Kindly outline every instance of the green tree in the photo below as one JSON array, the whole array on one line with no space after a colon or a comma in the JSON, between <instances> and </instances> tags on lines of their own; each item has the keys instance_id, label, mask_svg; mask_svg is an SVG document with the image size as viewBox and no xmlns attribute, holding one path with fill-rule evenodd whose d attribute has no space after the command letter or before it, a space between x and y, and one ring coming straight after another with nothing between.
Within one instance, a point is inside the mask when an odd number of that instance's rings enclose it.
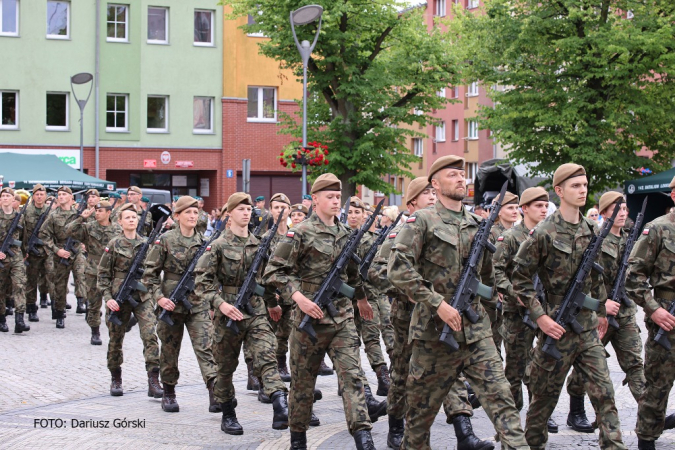
<instances>
[{"instance_id":1,"label":"green tree","mask_svg":"<svg viewBox=\"0 0 675 450\"><path fill-rule=\"evenodd\" d=\"M438 26L429 31L423 19L423 6L404 9L407 3L396 0L320 0L315 2L324 8L322 27L318 42L308 66L308 82L311 99L308 103L308 141L315 140L328 145L330 150L330 164L324 168L337 175L343 183L343 196L353 195L357 185L362 184L376 191L391 193L395 189L381 177L387 174L410 176L409 165L419 160L406 145L406 137L423 136L411 126L415 123L425 125L434 120L426 113L444 106L448 101L436 94L454 81L456 65L446 33ZM292 69L302 81L302 64L294 42L289 20L290 12L303 5L295 0L224 0L224 4L232 7L231 18L250 14L256 22L243 27L247 33L262 33L270 39L260 42L260 53L279 61L282 67ZM301 119L299 115L284 119L284 132L301 137ZM317 28L317 23L296 27L299 40L312 40ZM321 172L314 170L314 177Z\"/></svg>"},{"instance_id":2,"label":"green tree","mask_svg":"<svg viewBox=\"0 0 675 450\"><path fill-rule=\"evenodd\" d=\"M458 19L449 24L465 57L474 61L463 73L465 80L479 80L487 86L499 85L506 88L489 90L496 106L480 109L481 127L492 129L496 140L507 146L510 160L529 164L534 175L551 177L554 170L562 163L573 162L584 165L589 174L591 193L613 188L636 175L635 169L645 165L657 170L668 169L675 154L675 100L673 84L675 70L674 7L672 0L560 0L550 1L530 0L487 0L480 15L457 10ZM651 162L635 154L644 148L653 151Z\"/></svg>"}]
</instances>

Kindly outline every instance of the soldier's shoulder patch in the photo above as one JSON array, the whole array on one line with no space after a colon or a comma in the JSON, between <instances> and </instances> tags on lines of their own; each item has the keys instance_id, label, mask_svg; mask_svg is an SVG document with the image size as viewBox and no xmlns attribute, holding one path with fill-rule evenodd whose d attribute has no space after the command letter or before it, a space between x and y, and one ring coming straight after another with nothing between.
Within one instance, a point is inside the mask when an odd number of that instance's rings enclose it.
<instances>
[{"instance_id":1,"label":"soldier's shoulder patch","mask_svg":"<svg viewBox=\"0 0 675 450\"><path fill-rule=\"evenodd\" d=\"M409 217L406 221L406 223L414 223L416 221L417 217L416 216L413 216Z\"/></svg>"},{"instance_id":2,"label":"soldier's shoulder patch","mask_svg":"<svg viewBox=\"0 0 675 450\"><path fill-rule=\"evenodd\" d=\"M109 252L109 247L105 247L104 251L107 253Z\"/></svg>"},{"instance_id":3,"label":"soldier's shoulder patch","mask_svg":"<svg viewBox=\"0 0 675 450\"><path fill-rule=\"evenodd\" d=\"M288 231L286 235L286 237L293 238L295 233L295 231Z\"/></svg>"},{"instance_id":4,"label":"soldier's shoulder patch","mask_svg":"<svg viewBox=\"0 0 675 450\"><path fill-rule=\"evenodd\" d=\"M497 239L497 241L502 241L504 240L504 236L502 236L500 235Z\"/></svg>"},{"instance_id":5,"label":"soldier's shoulder patch","mask_svg":"<svg viewBox=\"0 0 675 450\"><path fill-rule=\"evenodd\" d=\"M212 249L211 245L208 245L205 250L206 251L211 251L211 247Z\"/></svg>"},{"instance_id":6,"label":"soldier's shoulder patch","mask_svg":"<svg viewBox=\"0 0 675 450\"><path fill-rule=\"evenodd\" d=\"M156 239L154 243L156 244L160 244L161 243L161 239Z\"/></svg>"},{"instance_id":7,"label":"soldier's shoulder patch","mask_svg":"<svg viewBox=\"0 0 675 450\"><path fill-rule=\"evenodd\" d=\"M396 237L398 233L396 232L392 233L390 233L388 237L390 239L392 239Z\"/></svg>"},{"instance_id":8,"label":"soldier's shoulder patch","mask_svg":"<svg viewBox=\"0 0 675 450\"><path fill-rule=\"evenodd\" d=\"M644 235L648 235L650 230L649 228L644 228L642 234Z\"/></svg>"},{"instance_id":9,"label":"soldier's shoulder patch","mask_svg":"<svg viewBox=\"0 0 675 450\"><path fill-rule=\"evenodd\" d=\"M529 235L531 236L535 231L534 227L531 231L530 229Z\"/></svg>"}]
</instances>

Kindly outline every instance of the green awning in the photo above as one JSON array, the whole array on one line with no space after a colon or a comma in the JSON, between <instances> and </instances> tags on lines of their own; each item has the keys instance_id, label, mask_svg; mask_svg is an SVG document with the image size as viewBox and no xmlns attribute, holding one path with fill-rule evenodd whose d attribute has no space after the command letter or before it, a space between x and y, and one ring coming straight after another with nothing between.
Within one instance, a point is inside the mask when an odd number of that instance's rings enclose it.
<instances>
[{"instance_id":1,"label":"green awning","mask_svg":"<svg viewBox=\"0 0 675 450\"><path fill-rule=\"evenodd\" d=\"M630 211L630 217L634 220L641 207L644 198L648 196L648 203L645 214L645 224L664 214L673 206L673 202L670 197L671 190L669 185L675 175L675 167L666 171L651 176L630 180L624 182L624 193L626 194L627 204Z\"/></svg>"},{"instance_id":2,"label":"green awning","mask_svg":"<svg viewBox=\"0 0 675 450\"><path fill-rule=\"evenodd\" d=\"M2 184L13 188L31 190L35 184L40 183L48 189L56 189L61 186L69 186L74 192L94 188L101 190L112 190L116 189L116 183L98 179L74 169L63 162L56 155L30 155L14 153L0 153L0 175L4 178Z\"/></svg>"},{"instance_id":3,"label":"green awning","mask_svg":"<svg viewBox=\"0 0 675 450\"><path fill-rule=\"evenodd\" d=\"M673 168L668 170L651 176L625 181L625 192L630 195L635 194L643 194L657 192L671 192L669 185L675 175L675 168Z\"/></svg>"}]
</instances>

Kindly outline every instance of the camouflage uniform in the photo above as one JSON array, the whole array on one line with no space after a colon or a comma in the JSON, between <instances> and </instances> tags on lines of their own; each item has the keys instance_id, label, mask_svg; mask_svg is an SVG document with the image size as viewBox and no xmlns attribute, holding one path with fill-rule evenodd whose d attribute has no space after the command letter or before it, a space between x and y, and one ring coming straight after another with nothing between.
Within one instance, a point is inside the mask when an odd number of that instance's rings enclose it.
<instances>
[{"instance_id":1,"label":"camouflage uniform","mask_svg":"<svg viewBox=\"0 0 675 450\"><path fill-rule=\"evenodd\" d=\"M85 299L88 294L88 287L85 275L86 272L87 262L86 252L82 250L81 245L78 245L78 252L73 263L73 269L72 267L75 297ZM58 260L54 262L58 265Z\"/></svg>"},{"instance_id":2,"label":"camouflage uniform","mask_svg":"<svg viewBox=\"0 0 675 450\"><path fill-rule=\"evenodd\" d=\"M391 283L404 294L417 302L412 315L409 339L412 343L412 354L406 388L408 410L406 414L406 426L402 448L428 449L430 440L430 429L443 400L456 382L461 372L466 376L496 429L503 446L522 449L528 448L521 428L519 415L504 375L502 364L491 337L491 329L488 316L480 301L475 298L473 306L480 318L475 325L463 316L463 330L452 333L461 348L452 354L438 339L443 323L435 312L442 301L450 302L461 273L463 261L468 257L471 244L481 219L463 208L461 212L449 211L439 200L434 208L415 211L395 238L388 266L388 277ZM482 273L489 274L488 284L492 283L492 260L484 255L480 263Z\"/></svg>"},{"instance_id":3,"label":"camouflage uniform","mask_svg":"<svg viewBox=\"0 0 675 450\"><path fill-rule=\"evenodd\" d=\"M617 359L621 368L626 374L625 384L627 383L637 403L645 388L645 379L642 356L642 342L635 316L637 309L635 304L631 302L631 307L622 304L616 317L620 327L616 329L610 326L602 340L604 346L611 342L616 354ZM604 269L603 275L606 291L610 292L618 271L620 262L625 248L626 240L626 233L622 231L622 236L617 236L611 233L608 234L603 243L599 263ZM583 397L585 393L582 376L574 369L567 382L567 391L572 396Z\"/></svg>"},{"instance_id":4,"label":"camouflage uniform","mask_svg":"<svg viewBox=\"0 0 675 450\"><path fill-rule=\"evenodd\" d=\"M142 236L149 236L153 229L153 222L152 215L149 211L146 215L145 225L142 228ZM110 217L110 221L114 223L118 223L119 218L118 216L120 207L125 206L122 204L117 207L113 209ZM139 224L141 221L144 210L140 207L136 208Z\"/></svg>"},{"instance_id":5,"label":"camouflage uniform","mask_svg":"<svg viewBox=\"0 0 675 450\"><path fill-rule=\"evenodd\" d=\"M65 228L66 235L85 244L87 251L87 263L85 269L85 283L83 284L86 289L86 294L83 298L87 299L88 304L86 316L87 324L91 327L99 327L101 322L101 316L102 296L97 286L98 266L105 249L107 245L113 238L121 233L121 228L118 224L112 223L107 226L101 226L96 220L92 221L86 220L80 215L75 220L71 221Z\"/></svg>"},{"instance_id":6,"label":"camouflage uniform","mask_svg":"<svg viewBox=\"0 0 675 450\"><path fill-rule=\"evenodd\" d=\"M197 224L195 230L196 232L204 234L206 231L208 227L209 219L208 213L206 213L203 209L199 209L199 214Z\"/></svg>"},{"instance_id":7,"label":"camouflage uniform","mask_svg":"<svg viewBox=\"0 0 675 450\"><path fill-rule=\"evenodd\" d=\"M111 311L106 307L106 322L109 332L109 341L107 357L107 366L112 371L120 368L123 362L123 343L126 332L126 327L132 312L138 320L139 330L143 346L146 371L149 372L160 367L158 338L155 331L157 320L153 310L155 305L153 301L144 296L139 296L139 292L134 292L132 295L139 305L134 308L128 303L123 303L116 315L123 323L119 326L109 321ZM145 238L141 237L131 240L120 234L113 238L106 246L100 259L98 270L97 288L104 303L113 298L117 294L139 248L145 242Z\"/></svg>"},{"instance_id":8,"label":"camouflage uniform","mask_svg":"<svg viewBox=\"0 0 675 450\"><path fill-rule=\"evenodd\" d=\"M576 318L585 331L578 335L569 329L556 344L563 358L558 361L543 352L542 347L546 337L540 329L537 333L538 338L530 368L530 380L529 385L532 397L527 415L526 434L528 442L533 449L544 449L548 438L547 421L555 407L568 372L572 366L582 375L595 411L600 432L599 443L601 448L623 449L619 419L614 400L614 390L610 378L604 350L597 331L598 320L596 316L604 317L606 294L602 276L593 270L586 281L584 291L601 302L597 313L583 308ZM533 322L546 313L536 297L532 281L533 275L538 274L546 293L549 315L554 318L568 286L595 231L594 223L580 215L580 224L567 223L558 210L531 230L529 237L522 244L515 258L516 267L513 273L513 291L529 309Z\"/></svg>"},{"instance_id":9,"label":"camouflage uniform","mask_svg":"<svg viewBox=\"0 0 675 450\"><path fill-rule=\"evenodd\" d=\"M36 255L27 252L26 247L40 216L49 206L46 203L42 208L38 208L31 202L26 208L23 218L23 224L24 228L22 242L23 245L22 250L27 257L26 261L28 264L26 268L27 281L26 288L26 303L27 309L34 308L30 305L35 305L35 313L37 310L37 295L38 285L41 294L51 294L53 288L52 284L53 260L42 245L35 245Z\"/></svg>"},{"instance_id":10,"label":"camouflage uniform","mask_svg":"<svg viewBox=\"0 0 675 450\"><path fill-rule=\"evenodd\" d=\"M637 241L631 253L626 281L626 289L628 296L644 309L645 319L649 337L645 344L645 369L646 387L639 401L636 431L638 438L649 441L657 440L664 429L664 421L669 395L675 379L675 349L667 350L653 340L660 328L649 318L660 307L667 309L675 298L675 277L673 269L675 258L675 214L671 212L645 225L643 233ZM665 335L672 345L675 345L675 328Z\"/></svg>"},{"instance_id":11,"label":"camouflage uniform","mask_svg":"<svg viewBox=\"0 0 675 450\"><path fill-rule=\"evenodd\" d=\"M14 302L15 312L19 314L25 313L26 309L26 302L25 287L27 283L25 268L23 261L23 255L20 246L10 246L11 251L16 255L12 257L6 254L6 258L0 262L5 266L0 269L0 316L5 316L7 299L10 292ZM18 213L13 211L9 214L5 214L0 208L0 242L5 239L12 222ZM21 239L21 230L17 228L14 233L13 238L17 240Z\"/></svg>"},{"instance_id":12,"label":"camouflage uniform","mask_svg":"<svg viewBox=\"0 0 675 450\"><path fill-rule=\"evenodd\" d=\"M499 311L498 306L499 302L499 298L496 291L494 291L492 300L480 299L491 321L492 337L498 353L502 358L501 352L502 346L502 337L500 333L500 330L503 319L503 311ZM497 222L491 227L489 240L492 244L497 245L499 236L500 236L507 230L501 223Z\"/></svg>"},{"instance_id":13,"label":"camouflage uniform","mask_svg":"<svg viewBox=\"0 0 675 450\"><path fill-rule=\"evenodd\" d=\"M177 304L171 316L174 322L173 327L162 321L158 322L157 333L161 342L160 365L161 379L163 383L175 386L179 380L178 359L185 327L190 335L192 344L205 384L216 378L216 369L212 351L213 325L209 315L209 302L193 293L189 293L188 298L193 308L188 312L182 304ZM147 295L156 303L160 298L169 296L198 249L204 241L203 235L195 232L191 237L183 236L179 227L159 236L149 251L145 261L145 268L142 281L149 291ZM160 277L162 270L164 275Z\"/></svg>"}]
</instances>

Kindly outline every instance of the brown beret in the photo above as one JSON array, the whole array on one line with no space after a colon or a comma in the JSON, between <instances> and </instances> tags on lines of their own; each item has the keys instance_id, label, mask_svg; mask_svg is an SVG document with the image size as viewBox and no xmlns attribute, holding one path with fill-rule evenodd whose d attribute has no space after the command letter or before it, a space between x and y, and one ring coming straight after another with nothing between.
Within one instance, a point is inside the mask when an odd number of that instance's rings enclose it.
<instances>
[{"instance_id":1,"label":"brown beret","mask_svg":"<svg viewBox=\"0 0 675 450\"><path fill-rule=\"evenodd\" d=\"M138 211L135 204L130 203L126 203L119 208L118 212L117 217L121 218L121 213L125 211L132 211L136 213L138 212Z\"/></svg>"},{"instance_id":2,"label":"brown beret","mask_svg":"<svg viewBox=\"0 0 675 450\"><path fill-rule=\"evenodd\" d=\"M128 187L127 194L130 192L134 192L139 194L142 195L142 191L139 187L135 186Z\"/></svg>"},{"instance_id":3,"label":"brown beret","mask_svg":"<svg viewBox=\"0 0 675 450\"><path fill-rule=\"evenodd\" d=\"M106 201L101 201L96 205L95 209L104 209L111 210L112 208L110 202Z\"/></svg>"},{"instance_id":4,"label":"brown beret","mask_svg":"<svg viewBox=\"0 0 675 450\"><path fill-rule=\"evenodd\" d=\"M675 176L671 181L669 185L669 186L671 189L675 188Z\"/></svg>"},{"instance_id":5,"label":"brown beret","mask_svg":"<svg viewBox=\"0 0 675 450\"><path fill-rule=\"evenodd\" d=\"M364 210L366 209L364 204L360 198L356 196L352 196L349 203L351 207L358 208Z\"/></svg>"},{"instance_id":6,"label":"brown beret","mask_svg":"<svg viewBox=\"0 0 675 450\"><path fill-rule=\"evenodd\" d=\"M300 212L306 215L309 213L307 212L309 212L307 207L301 204L296 204L291 207L290 213L296 212Z\"/></svg>"},{"instance_id":7,"label":"brown beret","mask_svg":"<svg viewBox=\"0 0 675 450\"><path fill-rule=\"evenodd\" d=\"M46 188L41 184L40 185L39 183L34 185L32 192L35 193L39 191L43 191L46 192Z\"/></svg>"},{"instance_id":8,"label":"brown beret","mask_svg":"<svg viewBox=\"0 0 675 450\"><path fill-rule=\"evenodd\" d=\"M62 186L58 188L57 192L65 192L72 195L72 189L66 186Z\"/></svg>"},{"instance_id":9,"label":"brown beret","mask_svg":"<svg viewBox=\"0 0 675 450\"><path fill-rule=\"evenodd\" d=\"M227 212L231 212L233 210L239 205L243 203L247 205L253 206L253 203L251 199L250 195L244 192L236 192L229 197L227 203Z\"/></svg>"},{"instance_id":10,"label":"brown beret","mask_svg":"<svg viewBox=\"0 0 675 450\"><path fill-rule=\"evenodd\" d=\"M449 155L440 158L435 161L432 165L428 175L428 182L431 183L432 176L437 172L443 169L450 168L460 170L464 170L465 166L465 162L464 158L457 156L453 155Z\"/></svg>"},{"instance_id":11,"label":"brown beret","mask_svg":"<svg viewBox=\"0 0 675 450\"><path fill-rule=\"evenodd\" d=\"M586 175L584 167L580 165L572 163L566 163L557 168L555 172L553 178L553 186L559 186L565 181L569 179L574 177Z\"/></svg>"},{"instance_id":12,"label":"brown beret","mask_svg":"<svg viewBox=\"0 0 675 450\"><path fill-rule=\"evenodd\" d=\"M85 195L94 195L100 197L100 194L98 190L93 188L86 191Z\"/></svg>"},{"instance_id":13,"label":"brown beret","mask_svg":"<svg viewBox=\"0 0 675 450\"><path fill-rule=\"evenodd\" d=\"M340 181L334 174L330 173L326 173L319 176L315 181L312 186L311 191L311 195L321 191L341 191L342 186Z\"/></svg>"},{"instance_id":14,"label":"brown beret","mask_svg":"<svg viewBox=\"0 0 675 450\"><path fill-rule=\"evenodd\" d=\"M505 194L502 204L502 206L504 206L510 204L518 204L518 200L519 200L518 196L514 194L509 191L506 191Z\"/></svg>"},{"instance_id":15,"label":"brown beret","mask_svg":"<svg viewBox=\"0 0 675 450\"><path fill-rule=\"evenodd\" d=\"M173 212L175 214L180 213L189 208L192 207L198 208L198 201L192 197L185 195L187 196L182 196L176 201L175 206Z\"/></svg>"},{"instance_id":16,"label":"brown beret","mask_svg":"<svg viewBox=\"0 0 675 450\"><path fill-rule=\"evenodd\" d=\"M407 200L407 204L414 200L420 194L426 189L431 188L429 180L425 177L418 177L411 181L408 186Z\"/></svg>"},{"instance_id":17,"label":"brown beret","mask_svg":"<svg viewBox=\"0 0 675 450\"><path fill-rule=\"evenodd\" d=\"M0 194L7 193L11 194L13 196L15 195L15 191L11 188L9 187L5 187L0 190Z\"/></svg>"},{"instance_id":18,"label":"brown beret","mask_svg":"<svg viewBox=\"0 0 675 450\"><path fill-rule=\"evenodd\" d=\"M602 213L613 204L618 202L621 203L625 203L625 198L621 193L614 191L608 191L601 196L599 203L599 212Z\"/></svg>"},{"instance_id":19,"label":"brown beret","mask_svg":"<svg viewBox=\"0 0 675 450\"><path fill-rule=\"evenodd\" d=\"M542 187L532 187L527 189L522 193L519 205L522 206L526 205L535 201L549 201L549 196L547 191Z\"/></svg>"},{"instance_id":20,"label":"brown beret","mask_svg":"<svg viewBox=\"0 0 675 450\"><path fill-rule=\"evenodd\" d=\"M291 204L289 199L285 194L281 193L277 193L272 196L270 200L270 203L275 201L277 202L281 202L287 204L289 207Z\"/></svg>"}]
</instances>

